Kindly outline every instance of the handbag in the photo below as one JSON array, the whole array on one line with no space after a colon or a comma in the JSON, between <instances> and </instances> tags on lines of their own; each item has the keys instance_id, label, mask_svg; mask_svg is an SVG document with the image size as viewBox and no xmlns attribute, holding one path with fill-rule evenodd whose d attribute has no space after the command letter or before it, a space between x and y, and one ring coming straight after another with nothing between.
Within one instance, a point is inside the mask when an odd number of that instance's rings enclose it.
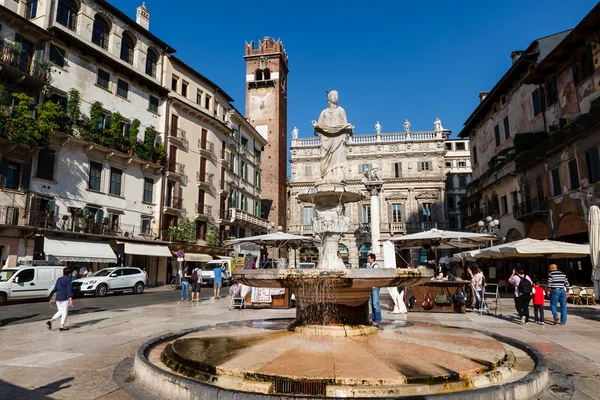
<instances>
[{"instance_id":1,"label":"handbag","mask_svg":"<svg viewBox=\"0 0 600 400\"><path fill-rule=\"evenodd\" d=\"M440 292L435 296L434 303L439 306L443 307L452 305L452 299L451 297L446 295L443 288L442 290L441 288L441 295Z\"/></svg>"},{"instance_id":2,"label":"handbag","mask_svg":"<svg viewBox=\"0 0 600 400\"><path fill-rule=\"evenodd\" d=\"M454 298L454 300L455 304L461 307L466 305L466 296L462 289L459 288L455 293Z\"/></svg>"},{"instance_id":3,"label":"handbag","mask_svg":"<svg viewBox=\"0 0 600 400\"><path fill-rule=\"evenodd\" d=\"M425 298L423 304L422 302L423 309L427 311L431 310L434 306L434 304L432 300L428 289L427 289Z\"/></svg>"}]
</instances>

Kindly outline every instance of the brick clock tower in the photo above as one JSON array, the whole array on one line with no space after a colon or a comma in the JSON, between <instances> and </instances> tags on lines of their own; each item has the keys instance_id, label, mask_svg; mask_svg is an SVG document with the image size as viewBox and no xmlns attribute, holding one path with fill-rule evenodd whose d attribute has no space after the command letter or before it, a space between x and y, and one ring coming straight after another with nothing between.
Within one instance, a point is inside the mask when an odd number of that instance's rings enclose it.
<instances>
[{"instance_id":1,"label":"brick clock tower","mask_svg":"<svg viewBox=\"0 0 600 400\"><path fill-rule=\"evenodd\" d=\"M246 43L245 55L246 65L246 116L254 127L268 142L262 154L261 162L262 174L262 218L282 226L286 230L287 197L286 193L287 165L287 88L288 58L282 43L280 39L276 41L270 37L265 37L257 43L256 49L254 42Z\"/></svg>"}]
</instances>

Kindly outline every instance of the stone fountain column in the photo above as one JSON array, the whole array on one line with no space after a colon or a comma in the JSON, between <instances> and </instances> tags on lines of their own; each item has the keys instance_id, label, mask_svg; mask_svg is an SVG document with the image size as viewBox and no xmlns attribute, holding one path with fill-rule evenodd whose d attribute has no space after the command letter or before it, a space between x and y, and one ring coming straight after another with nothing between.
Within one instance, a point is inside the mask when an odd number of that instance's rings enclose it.
<instances>
[{"instance_id":1,"label":"stone fountain column","mask_svg":"<svg viewBox=\"0 0 600 400\"><path fill-rule=\"evenodd\" d=\"M379 179L370 180L365 178L365 186L370 193L371 217L371 237L372 251L375 255L378 262L383 260L381 249L381 232L380 227L381 223L380 202L380 194L383 182Z\"/></svg>"}]
</instances>

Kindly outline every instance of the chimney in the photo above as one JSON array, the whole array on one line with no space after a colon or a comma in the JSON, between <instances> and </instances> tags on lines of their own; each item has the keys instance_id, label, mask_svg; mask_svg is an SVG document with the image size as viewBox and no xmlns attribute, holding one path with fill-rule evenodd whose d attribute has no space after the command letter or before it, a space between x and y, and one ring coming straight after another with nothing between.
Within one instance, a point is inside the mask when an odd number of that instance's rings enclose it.
<instances>
[{"instance_id":1,"label":"chimney","mask_svg":"<svg viewBox=\"0 0 600 400\"><path fill-rule=\"evenodd\" d=\"M510 56L510 57L512 61L513 66L515 62L520 58L524 51L520 50L516 50L518 51L513 51Z\"/></svg>"},{"instance_id":2,"label":"chimney","mask_svg":"<svg viewBox=\"0 0 600 400\"><path fill-rule=\"evenodd\" d=\"M483 102L485 99L489 94L489 92L480 92L479 95L480 102Z\"/></svg>"},{"instance_id":3,"label":"chimney","mask_svg":"<svg viewBox=\"0 0 600 400\"><path fill-rule=\"evenodd\" d=\"M142 2L142 5L137 8L136 11L136 23L147 30L149 30L149 24L150 14L145 5L145 2Z\"/></svg>"}]
</instances>

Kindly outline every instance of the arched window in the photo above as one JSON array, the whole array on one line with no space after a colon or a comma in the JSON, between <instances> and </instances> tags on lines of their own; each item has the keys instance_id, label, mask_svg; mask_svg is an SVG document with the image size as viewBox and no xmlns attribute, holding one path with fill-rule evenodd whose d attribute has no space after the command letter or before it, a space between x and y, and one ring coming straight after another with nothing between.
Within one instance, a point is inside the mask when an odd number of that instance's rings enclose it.
<instances>
[{"instance_id":1,"label":"arched window","mask_svg":"<svg viewBox=\"0 0 600 400\"><path fill-rule=\"evenodd\" d=\"M345 264L349 264L349 253L348 249L345 245L340 243L338 246L338 250L342 258L342 260L344 263Z\"/></svg>"},{"instance_id":2,"label":"arched window","mask_svg":"<svg viewBox=\"0 0 600 400\"><path fill-rule=\"evenodd\" d=\"M133 65L133 57L135 44L135 40L131 34L124 32L122 38L120 56L121 59Z\"/></svg>"},{"instance_id":3,"label":"arched window","mask_svg":"<svg viewBox=\"0 0 600 400\"><path fill-rule=\"evenodd\" d=\"M262 81L263 79L263 71L261 69L257 69L255 72L255 81Z\"/></svg>"},{"instance_id":4,"label":"arched window","mask_svg":"<svg viewBox=\"0 0 600 400\"><path fill-rule=\"evenodd\" d=\"M270 80L271 78L271 74L269 68L265 68L263 71L263 76L264 80Z\"/></svg>"},{"instance_id":5,"label":"arched window","mask_svg":"<svg viewBox=\"0 0 600 400\"><path fill-rule=\"evenodd\" d=\"M153 77L156 77L158 57L156 52L150 49L149 49L147 53L146 62L146 66L145 70L146 74L147 74Z\"/></svg>"},{"instance_id":6,"label":"arched window","mask_svg":"<svg viewBox=\"0 0 600 400\"><path fill-rule=\"evenodd\" d=\"M92 36L92 42L105 49L108 49L108 42L110 27L107 21L100 15L96 15L94 19L93 29Z\"/></svg>"},{"instance_id":7,"label":"arched window","mask_svg":"<svg viewBox=\"0 0 600 400\"><path fill-rule=\"evenodd\" d=\"M58 0L57 13L56 21L61 24L72 30L76 30L77 15L79 10L78 4L73 0Z\"/></svg>"}]
</instances>

